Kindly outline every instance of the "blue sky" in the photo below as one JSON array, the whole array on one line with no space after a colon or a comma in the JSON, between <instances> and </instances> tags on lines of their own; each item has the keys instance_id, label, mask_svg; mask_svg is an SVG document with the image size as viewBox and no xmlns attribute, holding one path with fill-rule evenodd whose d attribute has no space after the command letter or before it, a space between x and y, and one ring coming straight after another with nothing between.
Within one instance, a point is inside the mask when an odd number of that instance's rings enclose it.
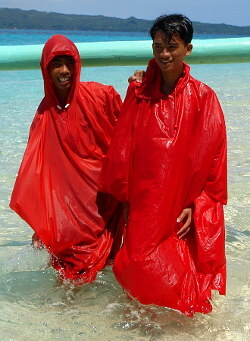
<instances>
[{"instance_id":1,"label":"blue sky","mask_svg":"<svg viewBox=\"0 0 250 341\"><path fill-rule=\"evenodd\" d=\"M34 9L41 11L50 11L62 13L77 14L101 15L125 18L132 16L144 19L154 19L158 16L167 13L181 13L187 15L191 20L209 23L222 23L243 26L250 26L250 0L162 0L100 0L0 0L0 7L19 8L27 10Z\"/></svg>"}]
</instances>

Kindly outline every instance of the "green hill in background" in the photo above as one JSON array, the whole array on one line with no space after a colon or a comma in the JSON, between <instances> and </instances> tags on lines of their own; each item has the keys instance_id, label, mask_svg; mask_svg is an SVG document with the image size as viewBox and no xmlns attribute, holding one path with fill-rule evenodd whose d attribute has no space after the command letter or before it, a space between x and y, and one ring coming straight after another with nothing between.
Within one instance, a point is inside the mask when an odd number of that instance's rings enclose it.
<instances>
[{"instance_id":1,"label":"green hill in background","mask_svg":"<svg viewBox=\"0 0 250 341\"><path fill-rule=\"evenodd\" d=\"M63 14L52 12L42 12L34 10L24 10L18 9L0 8L0 29L32 29L55 30L98 31L112 31L135 32L143 32L148 31L151 26L152 22L151 20L138 19L134 17L123 19L112 17L108 17L100 15L96 16L86 15L75 15ZM212 24L196 22L193 22L195 34L226 34L250 36L250 26L236 26L224 24Z\"/></svg>"}]
</instances>

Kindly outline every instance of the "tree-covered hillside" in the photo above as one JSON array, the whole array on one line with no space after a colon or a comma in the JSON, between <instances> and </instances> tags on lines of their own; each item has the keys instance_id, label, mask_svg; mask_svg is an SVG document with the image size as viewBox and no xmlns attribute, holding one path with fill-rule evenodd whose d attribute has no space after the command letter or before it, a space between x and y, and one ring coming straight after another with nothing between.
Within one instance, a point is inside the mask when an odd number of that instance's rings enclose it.
<instances>
[{"instance_id":1,"label":"tree-covered hillside","mask_svg":"<svg viewBox=\"0 0 250 341\"><path fill-rule=\"evenodd\" d=\"M121 19L113 17L108 17L100 15L96 16L84 15L72 15L49 12L41 12L34 10L30 10L26 11L18 9L0 8L0 28L11 29L36 29L59 30L73 30L84 31L88 30L99 31L113 31L136 32L141 32L148 31L153 21L140 19L133 17L125 19ZM223 24L210 24L197 22L193 22L195 33L204 34L223 34L246 35L250 35L250 26L243 27Z\"/></svg>"}]
</instances>

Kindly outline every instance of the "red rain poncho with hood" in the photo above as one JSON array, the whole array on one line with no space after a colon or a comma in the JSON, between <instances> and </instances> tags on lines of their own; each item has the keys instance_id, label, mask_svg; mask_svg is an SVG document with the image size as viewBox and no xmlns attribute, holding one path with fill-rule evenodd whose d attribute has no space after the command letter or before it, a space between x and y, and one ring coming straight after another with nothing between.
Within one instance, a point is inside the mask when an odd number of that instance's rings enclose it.
<instances>
[{"instance_id":1,"label":"red rain poncho with hood","mask_svg":"<svg viewBox=\"0 0 250 341\"><path fill-rule=\"evenodd\" d=\"M89 283L95 278L97 271L103 268L111 251L113 240L116 235L115 227L119 218L119 208L114 200L104 196L100 197L97 207L96 200L99 177L104 157L107 151L116 121L120 111L121 103L120 97L113 87L93 82L80 82L81 63L79 53L73 42L61 35L56 35L49 39L45 45L42 54L41 65L44 81L45 96L38 109L31 126L29 140L17 178L12 195L10 207L18 213L33 229L48 249L52 256L52 264L60 272L63 277ZM75 61L74 77L67 104L65 109L61 109L48 72L48 64L57 55L65 55L72 56Z\"/></svg>"},{"instance_id":2,"label":"red rain poncho with hood","mask_svg":"<svg viewBox=\"0 0 250 341\"><path fill-rule=\"evenodd\" d=\"M161 74L154 58L149 65L142 85L134 82L130 85L127 94L104 165L100 185L102 191L110 193L119 201L129 203L129 219L122 248L116 256L113 268L116 278L129 294L144 304L155 304L179 310L187 315L191 316L196 312L209 313L212 309L210 302L212 289L217 289L221 294L225 294L226 276L225 251L225 236L223 206L227 201L226 176L226 138L224 118L219 102L213 90L191 76L189 66L184 64L183 74L171 95L165 96L160 92ZM183 209L191 206L193 211L191 232L181 241L176 234L181 226L176 221Z\"/></svg>"}]
</instances>

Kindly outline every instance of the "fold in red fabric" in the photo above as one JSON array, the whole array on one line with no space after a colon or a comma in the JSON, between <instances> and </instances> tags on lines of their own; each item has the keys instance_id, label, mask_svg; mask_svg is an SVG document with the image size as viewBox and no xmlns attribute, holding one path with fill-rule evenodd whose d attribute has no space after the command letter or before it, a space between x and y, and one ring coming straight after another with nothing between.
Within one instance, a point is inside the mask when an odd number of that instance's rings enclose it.
<instances>
[{"instance_id":1,"label":"fold in red fabric","mask_svg":"<svg viewBox=\"0 0 250 341\"><path fill-rule=\"evenodd\" d=\"M129 219L122 248L116 256L113 268L116 278L130 296L145 304L154 304L179 310L190 317L196 312L207 313L211 311L211 290L215 289L225 295L226 283L225 236L223 206L227 199L226 162L226 135L224 117L218 100L213 90L191 76L189 66L184 64L183 74L172 93L166 97L160 91L161 73L154 59L149 64L142 85L134 82L130 85L101 174L100 190L111 194L120 201L129 203ZM177 220L183 208L192 207L193 215L191 232L182 240L178 239L177 232L181 227Z\"/></svg>"},{"instance_id":2,"label":"fold in red fabric","mask_svg":"<svg viewBox=\"0 0 250 341\"><path fill-rule=\"evenodd\" d=\"M118 224L121 211L117 202L108 195L100 195L97 202L98 183L103 160L108 148L115 124L120 111L121 103L120 97L113 87L93 82L80 82L81 63L78 51L75 45L64 36L56 35L49 39L44 48L41 61L41 67L44 79L45 96L38 109L31 126L29 140L17 178L11 198L10 207L18 213L32 228L43 242L52 256L52 263L55 269L59 270L62 277L83 282L91 282L95 278L97 271L104 267L112 249L118 247L113 242L115 237L119 245L119 235ZM68 55L74 57L75 63L74 78L67 105L65 109L61 109L48 72L48 64L56 55Z\"/></svg>"}]
</instances>

